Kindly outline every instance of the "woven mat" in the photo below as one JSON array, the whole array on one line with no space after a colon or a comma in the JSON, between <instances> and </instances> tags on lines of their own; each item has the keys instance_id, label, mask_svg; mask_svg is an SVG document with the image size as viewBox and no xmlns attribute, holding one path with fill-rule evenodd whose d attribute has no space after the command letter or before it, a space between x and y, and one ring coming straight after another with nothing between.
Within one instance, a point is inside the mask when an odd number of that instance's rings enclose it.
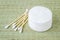
<instances>
[{"instance_id":1,"label":"woven mat","mask_svg":"<svg viewBox=\"0 0 60 40\"><path fill-rule=\"evenodd\" d=\"M60 0L0 0L0 40L60 40ZM23 33L19 33L17 30L16 32L12 29L11 28L11 27L8 29L3 28L6 27L4 26L15 20L15 18L16 18L22 14L23 12L24 14L25 9L28 8L29 9L34 6L35 6L39 5L47 7L52 11L53 15L53 24L51 29L45 32L39 33L40 32L36 32L30 29L28 25L28 23L25 25Z\"/></svg>"}]
</instances>

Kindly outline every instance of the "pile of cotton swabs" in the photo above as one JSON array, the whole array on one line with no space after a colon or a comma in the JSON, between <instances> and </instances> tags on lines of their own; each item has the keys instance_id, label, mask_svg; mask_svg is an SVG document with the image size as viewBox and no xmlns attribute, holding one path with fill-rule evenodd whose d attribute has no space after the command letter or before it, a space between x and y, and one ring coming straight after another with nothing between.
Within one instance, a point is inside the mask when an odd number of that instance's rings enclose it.
<instances>
[{"instance_id":1,"label":"pile of cotton swabs","mask_svg":"<svg viewBox=\"0 0 60 40\"><path fill-rule=\"evenodd\" d=\"M23 29L23 26L27 23L28 19L28 9L25 9L27 10L23 13L25 14L23 14L19 17L16 19L14 19L16 20L6 26L5 27L5 28L9 28L11 25L13 30L14 28L14 31L18 31L17 30L21 33Z\"/></svg>"}]
</instances>

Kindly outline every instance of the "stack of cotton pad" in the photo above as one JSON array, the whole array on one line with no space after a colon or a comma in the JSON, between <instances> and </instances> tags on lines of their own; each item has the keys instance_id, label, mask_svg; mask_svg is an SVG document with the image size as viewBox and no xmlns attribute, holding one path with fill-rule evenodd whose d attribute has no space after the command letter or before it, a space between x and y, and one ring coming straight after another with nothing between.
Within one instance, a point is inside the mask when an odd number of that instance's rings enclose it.
<instances>
[{"instance_id":1,"label":"stack of cotton pad","mask_svg":"<svg viewBox=\"0 0 60 40\"><path fill-rule=\"evenodd\" d=\"M32 10L31 8L28 14L28 23L30 28L36 31L41 32L45 31L51 28L52 24L52 13L48 8L41 6L35 6L37 7L33 7Z\"/></svg>"}]
</instances>

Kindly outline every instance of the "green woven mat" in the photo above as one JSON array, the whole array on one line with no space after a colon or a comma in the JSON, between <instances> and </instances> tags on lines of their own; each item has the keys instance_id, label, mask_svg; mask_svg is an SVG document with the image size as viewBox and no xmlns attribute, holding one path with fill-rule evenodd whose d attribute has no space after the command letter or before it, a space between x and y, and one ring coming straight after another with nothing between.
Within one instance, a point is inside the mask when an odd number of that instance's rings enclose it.
<instances>
[{"instance_id":1,"label":"green woven mat","mask_svg":"<svg viewBox=\"0 0 60 40\"><path fill-rule=\"evenodd\" d=\"M60 0L0 0L0 40L60 40ZM19 33L17 30L16 33L13 29L9 28L10 29L5 29L4 26L8 24L13 21L13 20L19 16L23 13L24 13L25 9L28 8L29 9L34 6L36 6L39 5L47 7L52 11L53 15L53 24L51 29L45 32L39 33L40 32L36 32L32 30L29 28L28 24L25 25L23 33Z\"/></svg>"}]
</instances>

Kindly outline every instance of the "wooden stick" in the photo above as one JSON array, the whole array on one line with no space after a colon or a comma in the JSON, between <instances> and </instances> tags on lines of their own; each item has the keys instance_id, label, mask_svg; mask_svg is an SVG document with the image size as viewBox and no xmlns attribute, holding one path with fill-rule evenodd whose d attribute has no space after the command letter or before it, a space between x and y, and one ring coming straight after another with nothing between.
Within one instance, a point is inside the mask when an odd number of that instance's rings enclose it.
<instances>
[{"instance_id":1,"label":"wooden stick","mask_svg":"<svg viewBox=\"0 0 60 40\"><path fill-rule=\"evenodd\" d=\"M20 26L19 30L20 34L23 30L23 26L27 23L28 19L26 19L25 23L24 23Z\"/></svg>"}]
</instances>

